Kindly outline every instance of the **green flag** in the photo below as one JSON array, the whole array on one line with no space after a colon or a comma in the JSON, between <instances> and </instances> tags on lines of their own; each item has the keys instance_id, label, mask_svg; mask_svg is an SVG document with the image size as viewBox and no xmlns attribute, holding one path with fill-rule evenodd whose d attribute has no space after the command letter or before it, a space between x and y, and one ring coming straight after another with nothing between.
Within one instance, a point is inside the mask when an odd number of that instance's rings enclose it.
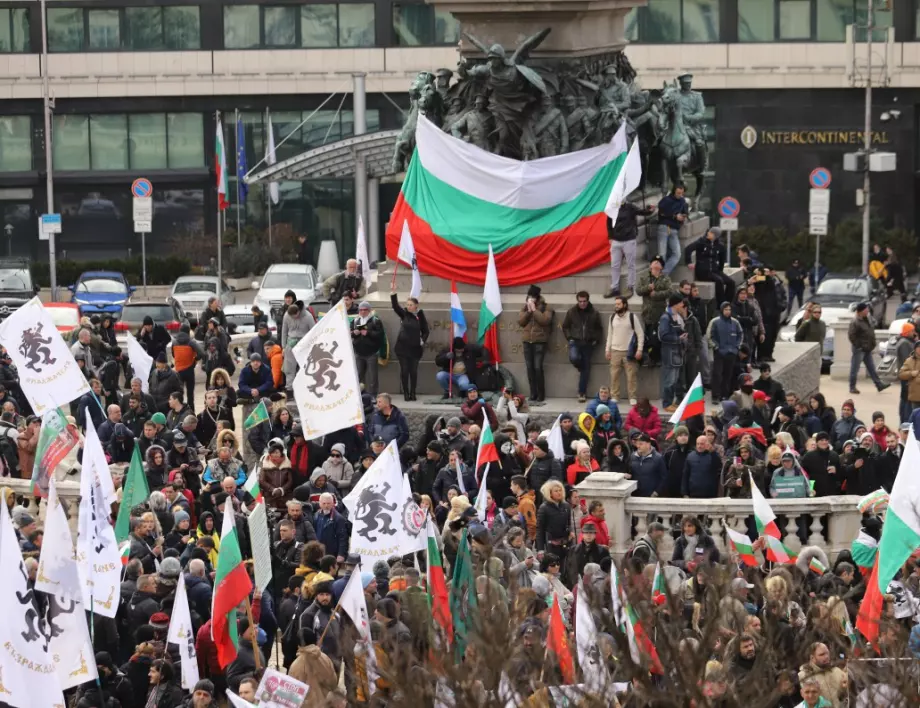
<instances>
[{"instance_id":1,"label":"green flag","mask_svg":"<svg viewBox=\"0 0 920 708\"><path fill-rule=\"evenodd\" d=\"M243 425L244 429L247 430L269 420L269 413L263 398L259 403L251 412L247 417Z\"/></svg>"},{"instance_id":2,"label":"green flag","mask_svg":"<svg viewBox=\"0 0 920 708\"><path fill-rule=\"evenodd\" d=\"M118 543L124 542L130 536L130 512L133 507L146 501L149 495L148 486L140 455L139 446L135 445L131 461L123 482L123 492L115 527L115 533Z\"/></svg>"},{"instance_id":3,"label":"green flag","mask_svg":"<svg viewBox=\"0 0 920 708\"><path fill-rule=\"evenodd\" d=\"M459 662L462 658L472 633L475 627L475 615L478 609L478 599L475 586L470 546L468 536L469 530L464 528L456 557L449 598L453 624L455 655Z\"/></svg>"}]
</instances>

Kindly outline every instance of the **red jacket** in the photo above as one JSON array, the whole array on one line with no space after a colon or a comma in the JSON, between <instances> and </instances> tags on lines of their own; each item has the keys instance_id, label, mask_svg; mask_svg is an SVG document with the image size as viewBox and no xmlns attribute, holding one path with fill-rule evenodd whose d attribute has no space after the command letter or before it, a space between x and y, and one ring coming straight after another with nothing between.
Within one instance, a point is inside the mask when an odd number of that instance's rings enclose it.
<instances>
[{"instance_id":1,"label":"red jacket","mask_svg":"<svg viewBox=\"0 0 920 708\"><path fill-rule=\"evenodd\" d=\"M880 430L875 430L874 424L869 430L880 450L885 451L887 448L887 435L891 433L887 425Z\"/></svg>"},{"instance_id":2,"label":"red jacket","mask_svg":"<svg viewBox=\"0 0 920 708\"><path fill-rule=\"evenodd\" d=\"M479 403L478 399L473 401L466 399L461 405L461 413L471 421L482 428L486 417L488 417L490 427L493 432L498 431L498 420L491 404L487 403L483 404Z\"/></svg>"},{"instance_id":3,"label":"red jacket","mask_svg":"<svg viewBox=\"0 0 920 708\"><path fill-rule=\"evenodd\" d=\"M605 520L600 519L590 514L583 516L580 522L580 530L578 538L579 543L582 541L581 530L586 523L592 523L597 527L596 538L596 543L602 547L608 547L610 542L609 531Z\"/></svg>"},{"instance_id":4,"label":"red jacket","mask_svg":"<svg viewBox=\"0 0 920 708\"><path fill-rule=\"evenodd\" d=\"M578 481L578 474L586 475L599 470L599 466L596 460L591 457L590 469L586 468L577 460L568 466L567 471L567 482L569 486L575 486Z\"/></svg>"},{"instance_id":5,"label":"red jacket","mask_svg":"<svg viewBox=\"0 0 920 708\"><path fill-rule=\"evenodd\" d=\"M629 412L624 425L625 431L630 431L637 429L648 434L653 440L657 438L661 431L662 426L656 406L650 406L650 410L648 415L644 417L639 413L637 407L634 406Z\"/></svg>"}]
</instances>

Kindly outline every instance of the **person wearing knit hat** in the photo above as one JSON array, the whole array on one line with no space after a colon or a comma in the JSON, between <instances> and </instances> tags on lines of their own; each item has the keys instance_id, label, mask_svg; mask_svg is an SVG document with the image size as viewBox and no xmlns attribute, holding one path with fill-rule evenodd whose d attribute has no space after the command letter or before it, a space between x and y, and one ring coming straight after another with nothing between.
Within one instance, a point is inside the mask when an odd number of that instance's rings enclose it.
<instances>
[{"instance_id":1,"label":"person wearing knit hat","mask_svg":"<svg viewBox=\"0 0 920 708\"><path fill-rule=\"evenodd\" d=\"M210 701L215 698L215 687L213 682L208 679L200 679L195 685L192 694L193 701L189 706L196 708L199 706L213 705L209 703L195 703L194 700L202 701L206 700Z\"/></svg>"},{"instance_id":2,"label":"person wearing knit hat","mask_svg":"<svg viewBox=\"0 0 920 708\"><path fill-rule=\"evenodd\" d=\"M366 392L375 398L378 392L378 354L385 340L385 336L383 326L380 320L372 311L369 301L361 301L357 309L357 314L351 321L351 334L359 380Z\"/></svg>"},{"instance_id":3,"label":"person wearing knit hat","mask_svg":"<svg viewBox=\"0 0 920 708\"><path fill-rule=\"evenodd\" d=\"M842 452L844 442L856 438L855 432L858 427L864 426L863 422L855 416L856 410L853 399L845 399L841 406L841 415L834 424L831 430L831 444L838 453Z\"/></svg>"}]
</instances>

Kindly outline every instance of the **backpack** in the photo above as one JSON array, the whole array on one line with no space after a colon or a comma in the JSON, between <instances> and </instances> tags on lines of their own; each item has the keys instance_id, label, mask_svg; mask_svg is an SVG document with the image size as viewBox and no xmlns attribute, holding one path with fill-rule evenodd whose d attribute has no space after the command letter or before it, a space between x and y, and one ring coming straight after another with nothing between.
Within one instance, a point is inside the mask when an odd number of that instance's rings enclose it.
<instances>
[{"instance_id":1,"label":"backpack","mask_svg":"<svg viewBox=\"0 0 920 708\"><path fill-rule=\"evenodd\" d=\"M0 456L1 457L8 476L15 477L19 477L19 458L18 447L15 440L8 436L11 428L4 426L0 434Z\"/></svg>"}]
</instances>

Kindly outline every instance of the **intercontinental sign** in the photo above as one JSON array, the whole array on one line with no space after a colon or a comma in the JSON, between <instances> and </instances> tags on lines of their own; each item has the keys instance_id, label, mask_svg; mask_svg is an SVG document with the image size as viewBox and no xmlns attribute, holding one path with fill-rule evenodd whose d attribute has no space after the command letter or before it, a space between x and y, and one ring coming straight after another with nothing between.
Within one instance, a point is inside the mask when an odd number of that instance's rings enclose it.
<instances>
[{"instance_id":1,"label":"intercontinental sign","mask_svg":"<svg viewBox=\"0 0 920 708\"><path fill-rule=\"evenodd\" d=\"M765 145L825 145L860 146L864 144L864 131L854 130L814 130L810 129L790 130L767 130L759 131L752 126L747 126L742 130L740 138L743 145L749 150L758 144ZM873 144L890 144L890 138L887 131L872 131L872 140Z\"/></svg>"}]
</instances>

